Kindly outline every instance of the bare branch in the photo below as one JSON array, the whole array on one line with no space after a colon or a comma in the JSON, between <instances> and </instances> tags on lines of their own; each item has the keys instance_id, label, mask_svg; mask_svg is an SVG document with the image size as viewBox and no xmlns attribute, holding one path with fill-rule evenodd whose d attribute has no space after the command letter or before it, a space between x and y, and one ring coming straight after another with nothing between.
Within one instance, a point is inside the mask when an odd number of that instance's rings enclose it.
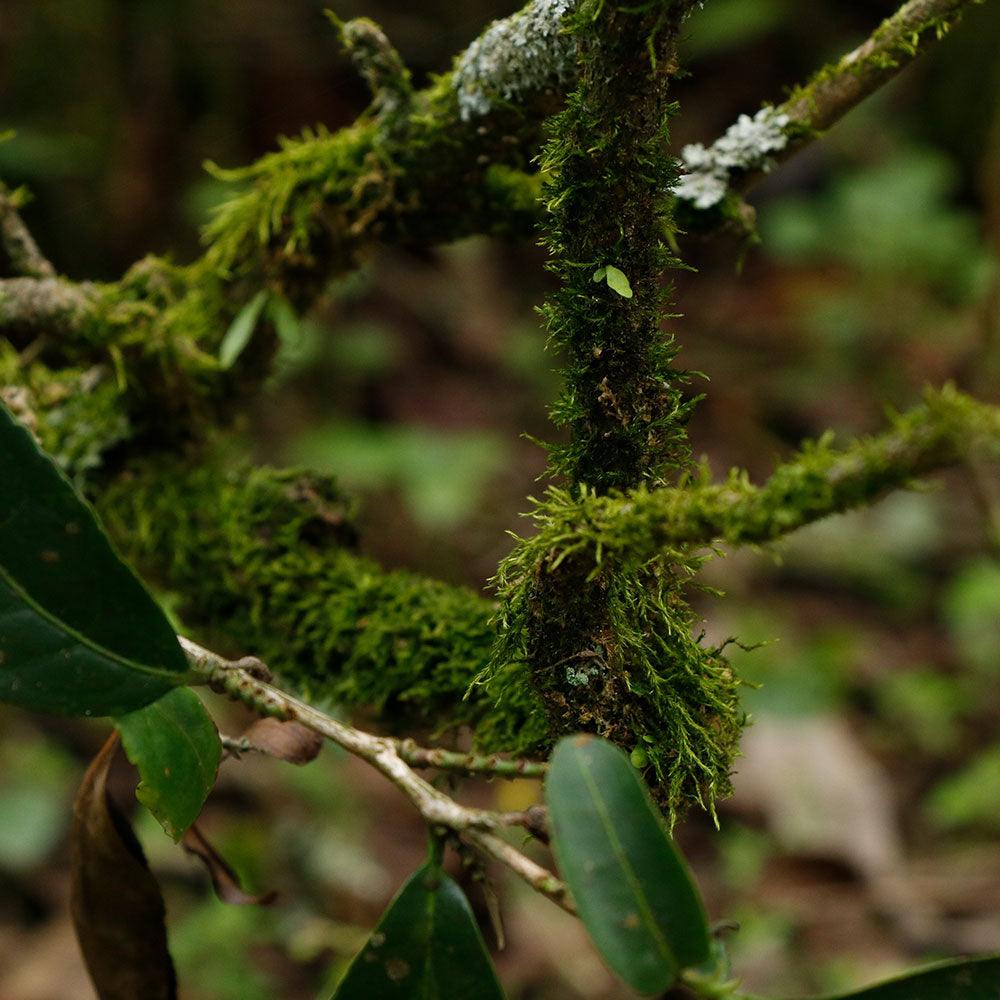
<instances>
[{"instance_id":1,"label":"bare branch","mask_svg":"<svg viewBox=\"0 0 1000 1000\"><path fill-rule=\"evenodd\" d=\"M463 806L416 774L405 760L398 741L364 732L337 720L260 679L262 664L254 658L228 661L181 636L179 640L192 668L212 689L244 704L262 716L294 721L330 740L377 769L402 791L429 824L452 831L477 850L503 864L538 891L547 896L568 912L575 912L568 890L553 874L529 859L497 835L496 831L511 825L530 827L525 813L507 814ZM411 744L406 752L420 756L448 755L446 751L424 750Z\"/></svg>"}]
</instances>

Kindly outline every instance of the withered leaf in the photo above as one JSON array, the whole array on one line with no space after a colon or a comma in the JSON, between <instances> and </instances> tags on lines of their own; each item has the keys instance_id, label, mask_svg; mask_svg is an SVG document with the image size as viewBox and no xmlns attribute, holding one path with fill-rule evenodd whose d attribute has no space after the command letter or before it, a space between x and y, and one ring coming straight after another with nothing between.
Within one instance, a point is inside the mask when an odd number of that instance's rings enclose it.
<instances>
[{"instance_id":1,"label":"withered leaf","mask_svg":"<svg viewBox=\"0 0 1000 1000\"><path fill-rule=\"evenodd\" d=\"M250 749L296 765L304 765L317 757L323 747L323 737L295 721L283 721L273 718L261 718L252 723L243 734L242 738Z\"/></svg>"},{"instance_id":2,"label":"withered leaf","mask_svg":"<svg viewBox=\"0 0 1000 1000\"><path fill-rule=\"evenodd\" d=\"M72 834L71 908L75 930L88 971L100 1000L177 1000L176 976L167 943L164 905L159 886L148 867L142 849L129 824L106 793L107 775L120 743L117 732L109 738L88 768L75 801Z\"/></svg>"},{"instance_id":3,"label":"withered leaf","mask_svg":"<svg viewBox=\"0 0 1000 1000\"><path fill-rule=\"evenodd\" d=\"M272 891L259 895L251 895L244 890L236 873L202 833L195 823L185 831L181 842L186 851L197 857L204 865L210 876L217 897L223 902L233 905L267 905L275 900L277 893Z\"/></svg>"}]
</instances>

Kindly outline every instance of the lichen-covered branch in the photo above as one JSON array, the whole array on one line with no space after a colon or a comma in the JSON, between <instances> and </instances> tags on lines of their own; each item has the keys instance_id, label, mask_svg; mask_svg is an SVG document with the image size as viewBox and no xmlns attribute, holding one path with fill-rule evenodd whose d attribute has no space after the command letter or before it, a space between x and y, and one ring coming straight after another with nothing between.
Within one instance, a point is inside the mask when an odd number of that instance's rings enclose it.
<instances>
[{"instance_id":1,"label":"lichen-covered branch","mask_svg":"<svg viewBox=\"0 0 1000 1000\"><path fill-rule=\"evenodd\" d=\"M888 82L946 34L967 8L986 0L910 0L884 21L864 43L815 73L806 83L796 87L789 98L776 106L765 105L752 117L744 115L709 147L694 143L681 150L682 174L673 192L685 208L684 223L714 226L719 212L729 216L739 211L741 193L747 190L764 174L825 132L868 96ZM704 209L712 211L699 219Z\"/></svg>"},{"instance_id":2,"label":"lichen-covered branch","mask_svg":"<svg viewBox=\"0 0 1000 1000\"><path fill-rule=\"evenodd\" d=\"M506 814L463 806L417 774L406 760L397 741L371 734L341 722L261 679L258 673L245 667L245 660L229 661L182 637L181 642L191 666L213 689L243 703L262 716L296 722L326 738L368 763L391 781L409 799L429 826L452 832L477 851L503 864L537 891L545 895L570 914L576 912L569 890L558 878L496 835L496 831L510 825L520 825L527 821L527 814Z\"/></svg>"},{"instance_id":3,"label":"lichen-covered branch","mask_svg":"<svg viewBox=\"0 0 1000 1000\"><path fill-rule=\"evenodd\" d=\"M16 346L24 347L39 337L49 337L55 342L71 342L79 336L88 316L97 306L89 284L78 284L51 276L19 276L0 280L0 334Z\"/></svg>"}]
</instances>

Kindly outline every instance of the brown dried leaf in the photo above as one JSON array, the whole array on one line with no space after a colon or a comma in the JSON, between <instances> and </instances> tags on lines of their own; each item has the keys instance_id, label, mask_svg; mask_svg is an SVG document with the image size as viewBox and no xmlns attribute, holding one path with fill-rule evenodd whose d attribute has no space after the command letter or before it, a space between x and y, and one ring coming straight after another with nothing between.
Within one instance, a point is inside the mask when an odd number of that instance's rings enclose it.
<instances>
[{"instance_id":1,"label":"brown dried leaf","mask_svg":"<svg viewBox=\"0 0 1000 1000\"><path fill-rule=\"evenodd\" d=\"M203 863L211 878L216 895L221 901L233 905L268 905L276 899L277 893L273 891L260 895L251 895L244 890L235 872L202 833L195 823L184 834L181 842L186 851L195 856Z\"/></svg>"},{"instance_id":2,"label":"brown dried leaf","mask_svg":"<svg viewBox=\"0 0 1000 1000\"><path fill-rule=\"evenodd\" d=\"M250 725L242 737L250 749L296 765L304 765L317 757L323 746L323 737L295 721L282 721L272 718L262 718Z\"/></svg>"},{"instance_id":3,"label":"brown dried leaf","mask_svg":"<svg viewBox=\"0 0 1000 1000\"><path fill-rule=\"evenodd\" d=\"M72 834L72 865L71 908L76 934L94 987L101 1000L176 1000L177 990L175 973L167 944L164 906L159 886L149 870L142 849L127 820L108 797L106 786L108 771L120 743L117 732L108 739L87 770L75 801Z\"/></svg>"}]
</instances>

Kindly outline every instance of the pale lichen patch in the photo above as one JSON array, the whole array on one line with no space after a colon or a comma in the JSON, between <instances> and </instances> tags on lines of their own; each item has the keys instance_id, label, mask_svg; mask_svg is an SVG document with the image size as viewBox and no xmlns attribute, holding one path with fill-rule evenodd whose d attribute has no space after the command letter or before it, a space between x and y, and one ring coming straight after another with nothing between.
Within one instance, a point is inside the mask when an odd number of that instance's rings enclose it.
<instances>
[{"instance_id":1,"label":"pale lichen patch","mask_svg":"<svg viewBox=\"0 0 1000 1000\"><path fill-rule=\"evenodd\" d=\"M717 141L707 148L700 143L684 146L681 155L682 174L671 190L675 197L690 202L698 209L708 209L724 200L733 173L759 169L767 169L770 155L785 148L789 140L785 130L790 121L789 116L772 107L763 107L752 117L744 113Z\"/></svg>"}]
</instances>

